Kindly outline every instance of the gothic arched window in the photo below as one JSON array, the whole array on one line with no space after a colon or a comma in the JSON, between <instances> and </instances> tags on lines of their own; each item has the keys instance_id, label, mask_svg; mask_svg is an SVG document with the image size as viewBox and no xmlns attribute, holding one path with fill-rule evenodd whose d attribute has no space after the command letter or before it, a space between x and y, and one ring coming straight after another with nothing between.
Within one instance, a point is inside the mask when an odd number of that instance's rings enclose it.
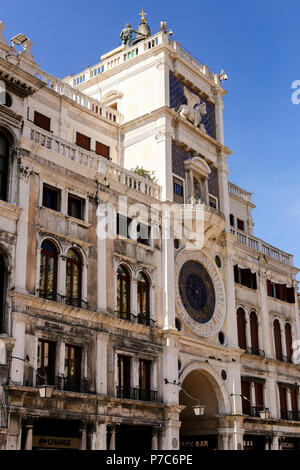
<instances>
[{"instance_id":1,"label":"gothic arched window","mask_svg":"<svg viewBox=\"0 0 300 470\"><path fill-rule=\"evenodd\" d=\"M6 272L6 266L4 258L0 253L0 333L4 333L4 323L5 303L5 292Z\"/></svg>"},{"instance_id":2,"label":"gothic arched window","mask_svg":"<svg viewBox=\"0 0 300 470\"><path fill-rule=\"evenodd\" d=\"M82 293L82 260L81 256L78 251L74 249L70 249L67 254L66 267L66 303L74 306L81 307Z\"/></svg>"},{"instance_id":3,"label":"gothic arched window","mask_svg":"<svg viewBox=\"0 0 300 470\"><path fill-rule=\"evenodd\" d=\"M280 324L278 320L276 319L274 322L273 326L274 332L274 337L275 349L276 359L281 360L282 360L282 350L281 331Z\"/></svg>"},{"instance_id":4,"label":"gothic arched window","mask_svg":"<svg viewBox=\"0 0 300 470\"><path fill-rule=\"evenodd\" d=\"M0 134L0 199L6 201L7 197L8 177L8 171L9 151L9 143L5 136L1 133Z\"/></svg>"},{"instance_id":5,"label":"gothic arched window","mask_svg":"<svg viewBox=\"0 0 300 470\"><path fill-rule=\"evenodd\" d=\"M246 324L245 313L243 309L239 308L237 312L237 319L238 339L238 344L240 348L245 349L246 349Z\"/></svg>"},{"instance_id":6,"label":"gothic arched window","mask_svg":"<svg viewBox=\"0 0 300 470\"><path fill-rule=\"evenodd\" d=\"M259 347L258 328L258 321L256 313L253 310L250 315L250 326L251 342L252 354L260 355L259 354Z\"/></svg>"},{"instance_id":7,"label":"gothic arched window","mask_svg":"<svg viewBox=\"0 0 300 470\"><path fill-rule=\"evenodd\" d=\"M42 244L41 249L40 272L40 279L39 296L51 300L56 300L57 286L57 275L58 257L58 253L54 243L46 239Z\"/></svg>"},{"instance_id":8,"label":"gothic arched window","mask_svg":"<svg viewBox=\"0 0 300 470\"><path fill-rule=\"evenodd\" d=\"M117 313L120 318L126 319L130 319L130 276L128 271L125 266L121 265L118 269L117 282Z\"/></svg>"},{"instance_id":9,"label":"gothic arched window","mask_svg":"<svg viewBox=\"0 0 300 470\"><path fill-rule=\"evenodd\" d=\"M139 273L138 277L137 288L137 305L138 321L141 323L148 324L150 319L150 285L147 276L143 273Z\"/></svg>"}]
</instances>

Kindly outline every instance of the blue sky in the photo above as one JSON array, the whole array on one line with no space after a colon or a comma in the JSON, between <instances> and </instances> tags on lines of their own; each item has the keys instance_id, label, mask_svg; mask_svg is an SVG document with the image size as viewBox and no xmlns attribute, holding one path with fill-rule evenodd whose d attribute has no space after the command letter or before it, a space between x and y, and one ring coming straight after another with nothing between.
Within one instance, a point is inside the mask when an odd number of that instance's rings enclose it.
<instances>
[{"instance_id":1,"label":"blue sky","mask_svg":"<svg viewBox=\"0 0 300 470\"><path fill-rule=\"evenodd\" d=\"M153 0L147 4L144 0L127 2L116 0L112 2L68 0L47 2L38 0L16 0L2 3L0 18L6 27L4 34L7 40L22 31L34 42L33 53L41 68L57 76L62 77L97 62L102 54L118 46L120 31L128 20L136 27L139 21L138 14L144 6L153 34L159 29L160 20L165 18L174 32L174 38L217 73L224 67L230 79L224 84L229 93L225 98L224 122L225 126L225 143L234 152L230 159L230 180L250 191L254 191L253 199L257 207L254 212L255 226L255 235L276 246L295 255L295 263L300 269L300 145L300 105L293 105L291 99L293 80L300 80L299 34L300 0L212 0L205 2L192 0L184 2L165 0L164 2Z\"/></svg>"}]
</instances>

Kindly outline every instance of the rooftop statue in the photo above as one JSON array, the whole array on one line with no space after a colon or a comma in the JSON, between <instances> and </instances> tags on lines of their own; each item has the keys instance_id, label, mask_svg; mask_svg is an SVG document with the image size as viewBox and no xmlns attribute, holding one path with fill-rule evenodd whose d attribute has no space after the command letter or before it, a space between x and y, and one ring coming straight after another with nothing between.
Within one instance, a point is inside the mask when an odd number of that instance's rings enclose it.
<instances>
[{"instance_id":1,"label":"rooftop statue","mask_svg":"<svg viewBox=\"0 0 300 470\"><path fill-rule=\"evenodd\" d=\"M120 37L122 41L122 44L127 46L130 47L132 39L132 34L134 33L138 34L137 31L136 31L132 28L130 23L127 23L125 27L126 28L123 28L121 32Z\"/></svg>"}]
</instances>

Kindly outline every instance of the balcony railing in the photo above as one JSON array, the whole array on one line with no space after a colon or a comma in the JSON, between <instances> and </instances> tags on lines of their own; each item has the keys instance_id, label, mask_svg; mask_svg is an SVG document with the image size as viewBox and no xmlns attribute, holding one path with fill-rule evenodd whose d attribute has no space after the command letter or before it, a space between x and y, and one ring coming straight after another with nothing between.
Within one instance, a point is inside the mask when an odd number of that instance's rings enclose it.
<instances>
[{"instance_id":1,"label":"balcony railing","mask_svg":"<svg viewBox=\"0 0 300 470\"><path fill-rule=\"evenodd\" d=\"M237 197L247 202L251 202L251 193L230 182L228 182L229 193L236 197Z\"/></svg>"},{"instance_id":2,"label":"balcony railing","mask_svg":"<svg viewBox=\"0 0 300 470\"><path fill-rule=\"evenodd\" d=\"M58 391L59 390L82 393L90 393L89 390L89 384L87 380L87 379L76 379L65 377L60 376L55 378L55 387Z\"/></svg>"},{"instance_id":3,"label":"balcony railing","mask_svg":"<svg viewBox=\"0 0 300 470\"><path fill-rule=\"evenodd\" d=\"M122 398L127 399L153 402L157 402L158 400L158 395L157 391L148 390L130 387L121 387L117 386L116 389L116 397L118 398Z\"/></svg>"},{"instance_id":4,"label":"balcony railing","mask_svg":"<svg viewBox=\"0 0 300 470\"><path fill-rule=\"evenodd\" d=\"M292 358L291 356L282 355L278 354L278 356L276 353L276 359L282 362L291 363L291 364L293 363Z\"/></svg>"},{"instance_id":5,"label":"balcony railing","mask_svg":"<svg viewBox=\"0 0 300 470\"><path fill-rule=\"evenodd\" d=\"M275 260L293 267L293 256L287 253L277 249L257 238L242 231L235 229L231 228L231 233L237 237L237 241L242 244Z\"/></svg>"},{"instance_id":6,"label":"balcony railing","mask_svg":"<svg viewBox=\"0 0 300 470\"><path fill-rule=\"evenodd\" d=\"M88 303L82 299L74 298L71 299L67 297L57 293L52 294L54 293L45 292L44 290L38 289L37 292L40 298L44 298L45 299L50 300L68 305L75 306L79 308L88 309Z\"/></svg>"},{"instance_id":7,"label":"balcony railing","mask_svg":"<svg viewBox=\"0 0 300 470\"><path fill-rule=\"evenodd\" d=\"M265 351L263 350L250 347L247 346L246 348L246 352L249 354L258 356L265 357Z\"/></svg>"},{"instance_id":8,"label":"balcony railing","mask_svg":"<svg viewBox=\"0 0 300 470\"><path fill-rule=\"evenodd\" d=\"M300 421L300 412L298 411L284 410L280 410L281 419L287 420Z\"/></svg>"},{"instance_id":9,"label":"balcony railing","mask_svg":"<svg viewBox=\"0 0 300 470\"><path fill-rule=\"evenodd\" d=\"M257 405L255 406L251 405L250 407L249 414L251 417L255 417L260 418L260 412L264 410L265 411L269 411L269 409L264 407L263 405Z\"/></svg>"},{"instance_id":10,"label":"balcony railing","mask_svg":"<svg viewBox=\"0 0 300 470\"><path fill-rule=\"evenodd\" d=\"M132 322L142 324L153 327L155 326L156 321L151 319L150 316L146 315L135 315L131 313L114 311L116 314L118 318Z\"/></svg>"},{"instance_id":11,"label":"balcony railing","mask_svg":"<svg viewBox=\"0 0 300 470\"><path fill-rule=\"evenodd\" d=\"M144 194L155 199L161 199L161 187L129 170L125 169L90 150L86 150L74 144L52 135L52 133L46 131L42 131L32 124L27 122L23 132L24 137L39 144L39 145L59 154L63 157L86 167L96 172L102 173L108 180L112 180Z\"/></svg>"}]
</instances>

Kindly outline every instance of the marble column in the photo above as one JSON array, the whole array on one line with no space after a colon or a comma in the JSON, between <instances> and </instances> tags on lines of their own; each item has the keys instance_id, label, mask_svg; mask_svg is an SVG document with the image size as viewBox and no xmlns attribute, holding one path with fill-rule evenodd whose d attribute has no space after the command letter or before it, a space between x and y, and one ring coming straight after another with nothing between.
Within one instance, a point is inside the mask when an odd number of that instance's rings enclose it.
<instances>
[{"instance_id":1,"label":"marble column","mask_svg":"<svg viewBox=\"0 0 300 470\"><path fill-rule=\"evenodd\" d=\"M158 450L158 431L157 427L153 427L152 430L152 444L151 449L154 451Z\"/></svg>"},{"instance_id":2,"label":"marble column","mask_svg":"<svg viewBox=\"0 0 300 470\"><path fill-rule=\"evenodd\" d=\"M33 423L27 423L29 424L25 424L26 439L25 444L25 451L32 450L32 446L33 430Z\"/></svg>"},{"instance_id":3,"label":"marble column","mask_svg":"<svg viewBox=\"0 0 300 470\"><path fill-rule=\"evenodd\" d=\"M116 425L111 425L110 432L110 439L109 450L111 450L115 451L116 449Z\"/></svg>"}]
</instances>

